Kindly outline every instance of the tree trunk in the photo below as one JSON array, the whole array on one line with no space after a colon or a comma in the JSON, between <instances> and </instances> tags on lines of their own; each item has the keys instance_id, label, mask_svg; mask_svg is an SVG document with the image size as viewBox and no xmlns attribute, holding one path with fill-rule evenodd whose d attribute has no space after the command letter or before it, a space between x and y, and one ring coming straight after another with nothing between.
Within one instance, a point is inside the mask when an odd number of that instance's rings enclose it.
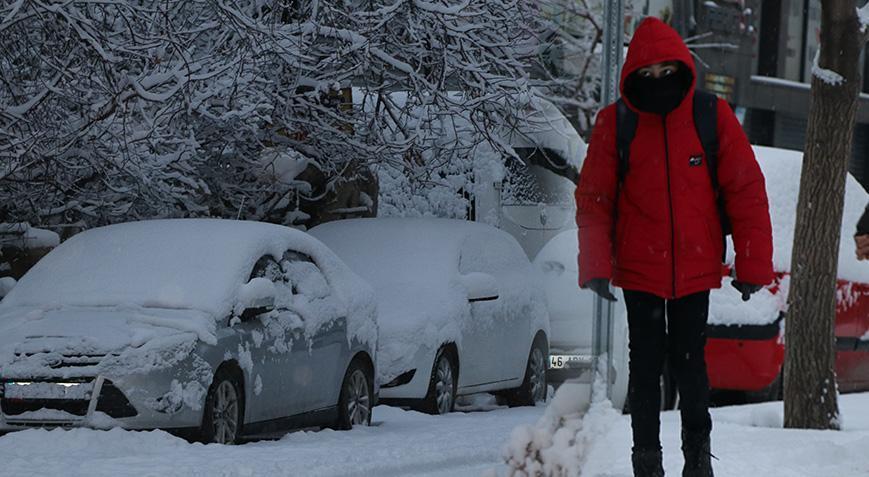
<instances>
[{"instance_id":1,"label":"tree trunk","mask_svg":"<svg viewBox=\"0 0 869 477\"><path fill-rule=\"evenodd\" d=\"M786 350L784 372L784 426L791 428L839 429L835 363L835 348L836 280L847 163L851 153L859 87L858 56L862 47L854 0L823 0L822 4L820 66L838 73L844 81L835 82L813 73L811 100L797 212L792 260L790 292L785 336Z\"/></svg>"}]
</instances>

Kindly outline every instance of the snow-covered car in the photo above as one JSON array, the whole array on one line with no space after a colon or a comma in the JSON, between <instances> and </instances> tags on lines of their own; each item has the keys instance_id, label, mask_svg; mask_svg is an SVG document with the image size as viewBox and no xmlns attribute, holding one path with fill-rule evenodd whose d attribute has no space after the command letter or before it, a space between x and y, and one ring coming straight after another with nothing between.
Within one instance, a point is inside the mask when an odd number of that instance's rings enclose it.
<instances>
[{"instance_id":1,"label":"snow-covered car","mask_svg":"<svg viewBox=\"0 0 869 477\"><path fill-rule=\"evenodd\" d=\"M781 373L784 356L783 328L791 266L791 257L802 163L802 152L755 146L755 153L765 176L773 232L775 283L757 293L747 302L742 302L739 294L729 285L731 278L725 278L723 287L710 295L710 310L706 358L711 387L715 389L747 391L756 398L777 398L781 390ZM869 390L869 278L869 265L856 260L853 237L857 222L869 199L869 195L850 174L846 180L844 208L838 261L837 300L835 331L837 343L836 371L839 389L843 391ZM732 262L732 243L729 247Z\"/></svg>"},{"instance_id":2,"label":"snow-covered car","mask_svg":"<svg viewBox=\"0 0 869 477\"><path fill-rule=\"evenodd\" d=\"M315 227L310 232L328 246L355 271L373 285L377 296L380 337L377 361L382 397L385 403L408 405L428 412L442 414L453 410L456 396L481 392L495 392L504 396L511 405L531 405L546 398L546 359L548 351L549 321L542 290L534 279L531 265L516 240L507 233L485 224L446 219L381 218L337 221Z\"/></svg>"},{"instance_id":3,"label":"snow-covered car","mask_svg":"<svg viewBox=\"0 0 869 477\"><path fill-rule=\"evenodd\" d=\"M582 376L593 358L592 353L595 293L578 287L578 236L576 228L559 233L539 251L533 262L539 281L545 290L551 326L549 365L548 375L551 382L559 383ZM612 370L615 374L612 389L611 401L616 409L623 409L626 401L628 382L628 350L627 319L624 301L620 298L613 306L613 355ZM664 398L662 405L668 408L672 406L673 384L668 380L662 391Z\"/></svg>"},{"instance_id":4,"label":"snow-covered car","mask_svg":"<svg viewBox=\"0 0 869 477\"><path fill-rule=\"evenodd\" d=\"M245 438L299 426L332 425L341 428L369 424L376 399L375 362L377 331L373 291L320 242L303 232L272 224L210 219L182 219L133 222L98 228L75 235L48 254L22 278L0 304L0 430L8 431L33 426L80 426L137 429L160 428L196 436L208 442L233 443Z\"/></svg>"}]
</instances>

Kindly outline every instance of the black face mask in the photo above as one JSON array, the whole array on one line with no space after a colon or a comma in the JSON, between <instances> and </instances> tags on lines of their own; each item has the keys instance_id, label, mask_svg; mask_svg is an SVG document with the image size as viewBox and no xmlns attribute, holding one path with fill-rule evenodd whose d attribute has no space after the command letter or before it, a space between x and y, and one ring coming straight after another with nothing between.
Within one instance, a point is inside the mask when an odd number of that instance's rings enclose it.
<instances>
[{"instance_id":1,"label":"black face mask","mask_svg":"<svg viewBox=\"0 0 869 477\"><path fill-rule=\"evenodd\" d=\"M642 77L636 74L632 74L625 93L631 103L641 111L660 114L666 114L675 109L683 100L690 86L691 77L683 67L677 73L659 78L649 77Z\"/></svg>"}]
</instances>

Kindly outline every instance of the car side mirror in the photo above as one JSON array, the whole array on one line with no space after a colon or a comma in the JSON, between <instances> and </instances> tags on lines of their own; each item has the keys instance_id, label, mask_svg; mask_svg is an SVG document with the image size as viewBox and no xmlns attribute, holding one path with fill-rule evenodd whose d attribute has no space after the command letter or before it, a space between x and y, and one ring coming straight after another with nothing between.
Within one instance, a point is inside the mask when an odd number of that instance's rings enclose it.
<instances>
[{"instance_id":1,"label":"car side mirror","mask_svg":"<svg viewBox=\"0 0 869 477\"><path fill-rule=\"evenodd\" d=\"M556 275L561 275L565 272L566 268L563 263L556 261L552 260L548 260L543 263L541 267L544 273L552 273Z\"/></svg>"},{"instance_id":2,"label":"car side mirror","mask_svg":"<svg viewBox=\"0 0 869 477\"><path fill-rule=\"evenodd\" d=\"M11 277L0 277L0 299L4 298L12 289L17 284L17 280Z\"/></svg>"},{"instance_id":3,"label":"car side mirror","mask_svg":"<svg viewBox=\"0 0 869 477\"><path fill-rule=\"evenodd\" d=\"M250 320L262 314L271 312L275 310L274 297L269 299L264 299L259 303L246 307L242 312L240 318L244 321Z\"/></svg>"},{"instance_id":4,"label":"car side mirror","mask_svg":"<svg viewBox=\"0 0 869 477\"><path fill-rule=\"evenodd\" d=\"M483 301L493 301L499 299L499 291L497 281L494 276L485 273L477 272L471 272L460 276L459 281L467 291L468 295L468 301L472 303Z\"/></svg>"},{"instance_id":5,"label":"car side mirror","mask_svg":"<svg viewBox=\"0 0 869 477\"><path fill-rule=\"evenodd\" d=\"M276 290L273 282L265 278L258 277L252 279L247 283L241 286L238 293L238 301L235 307L235 314L243 320L248 320L265 313L272 312L275 308L275 300Z\"/></svg>"}]
</instances>

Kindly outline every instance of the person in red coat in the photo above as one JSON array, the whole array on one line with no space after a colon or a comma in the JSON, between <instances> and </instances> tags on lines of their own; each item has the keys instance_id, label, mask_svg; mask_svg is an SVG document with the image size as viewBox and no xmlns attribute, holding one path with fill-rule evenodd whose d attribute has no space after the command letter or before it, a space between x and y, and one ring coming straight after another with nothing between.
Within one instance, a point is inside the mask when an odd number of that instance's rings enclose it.
<instances>
[{"instance_id":1,"label":"person in red coat","mask_svg":"<svg viewBox=\"0 0 869 477\"><path fill-rule=\"evenodd\" d=\"M723 248L721 217L702 145L694 124L693 108L696 74L693 58L677 32L656 18L647 18L640 24L630 43L619 87L624 100L639 118L631 145L627 172L619 186L616 134L616 105L608 105L598 114L576 192L579 251L580 286L591 289L608 300L616 300L609 288L610 282L622 288L628 314L630 363L629 394L633 435L632 462L635 476L663 476L659 412L661 405L660 379L665 360L677 383L681 401L683 476L712 476L710 445L709 387L704 354L710 289L721 287ZM726 101L717 101L717 132L718 136L717 177L736 252L734 285L745 299L773 280L772 236L764 178L741 126Z\"/></svg>"}]
</instances>

